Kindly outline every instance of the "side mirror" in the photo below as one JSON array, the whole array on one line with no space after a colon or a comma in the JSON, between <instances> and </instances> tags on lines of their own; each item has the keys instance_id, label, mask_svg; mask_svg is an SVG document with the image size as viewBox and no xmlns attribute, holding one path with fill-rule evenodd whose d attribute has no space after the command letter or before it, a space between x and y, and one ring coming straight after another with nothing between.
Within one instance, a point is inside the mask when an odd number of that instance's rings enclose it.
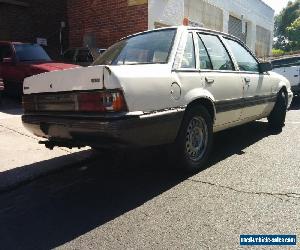
<instances>
[{"instance_id":1,"label":"side mirror","mask_svg":"<svg viewBox=\"0 0 300 250\"><path fill-rule=\"evenodd\" d=\"M260 64L259 62L259 67L260 73L262 73L267 72L272 70L273 68L272 64L269 62L261 62Z\"/></svg>"},{"instance_id":2,"label":"side mirror","mask_svg":"<svg viewBox=\"0 0 300 250\"><path fill-rule=\"evenodd\" d=\"M1 62L8 64L9 64L13 63L13 59L10 57L6 58L3 58L3 61Z\"/></svg>"}]
</instances>

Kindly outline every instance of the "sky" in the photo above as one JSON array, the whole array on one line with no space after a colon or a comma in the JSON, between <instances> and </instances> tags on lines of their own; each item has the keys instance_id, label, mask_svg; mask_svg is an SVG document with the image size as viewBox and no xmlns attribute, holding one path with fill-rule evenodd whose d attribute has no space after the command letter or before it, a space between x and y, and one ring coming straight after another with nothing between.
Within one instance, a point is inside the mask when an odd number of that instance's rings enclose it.
<instances>
[{"instance_id":1,"label":"sky","mask_svg":"<svg viewBox=\"0 0 300 250\"><path fill-rule=\"evenodd\" d=\"M275 14L279 14L282 9L288 5L286 4L290 1L288 0L262 0L272 8L275 10Z\"/></svg>"}]
</instances>

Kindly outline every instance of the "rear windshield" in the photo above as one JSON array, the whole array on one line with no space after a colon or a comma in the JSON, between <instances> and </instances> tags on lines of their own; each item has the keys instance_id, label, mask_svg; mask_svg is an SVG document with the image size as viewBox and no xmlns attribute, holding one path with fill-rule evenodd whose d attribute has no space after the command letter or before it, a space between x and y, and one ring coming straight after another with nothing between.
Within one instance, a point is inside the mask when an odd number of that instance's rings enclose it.
<instances>
[{"instance_id":1,"label":"rear windshield","mask_svg":"<svg viewBox=\"0 0 300 250\"><path fill-rule=\"evenodd\" d=\"M167 63L169 56L173 43L174 38L176 33L176 29L166 29L168 30L163 30L146 33L131 37L127 39L122 40L110 47L107 51L97 58L93 65L113 65L136 64L146 64Z\"/></svg>"},{"instance_id":2,"label":"rear windshield","mask_svg":"<svg viewBox=\"0 0 300 250\"><path fill-rule=\"evenodd\" d=\"M14 47L15 47L16 55L19 61L23 62L26 61L51 61L50 57L48 55L45 51L40 45L36 44L15 44Z\"/></svg>"}]
</instances>

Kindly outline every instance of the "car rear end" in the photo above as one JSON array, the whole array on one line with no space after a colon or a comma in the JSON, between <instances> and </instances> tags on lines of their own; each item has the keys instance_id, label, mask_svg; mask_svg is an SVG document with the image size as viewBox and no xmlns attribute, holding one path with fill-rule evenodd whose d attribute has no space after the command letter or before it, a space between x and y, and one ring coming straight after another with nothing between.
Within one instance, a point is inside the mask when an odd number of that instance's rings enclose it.
<instances>
[{"instance_id":1,"label":"car rear end","mask_svg":"<svg viewBox=\"0 0 300 250\"><path fill-rule=\"evenodd\" d=\"M24 114L22 117L23 125L36 136L44 138L45 139L41 142L51 149L56 146L67 147L78 147L89 146L97 148L116 148L141 147L150 146L168 143L172 141L177 133L180 118L183 115L175 110L167 111L165 115L155 113L145 113L141 111L129 110L126 99L129 95L124 92L124 88L111 68L106 66L95 66L91 67L85 67L62 71L50 72L26 78L24 82L24 93L23 100ZM175 121L178 126L174 126Z\"/></svg>"},{"instance_id":2,"label":"car rear end","mask_svg":"<svg viewBox=\"0 0 300 250\"><path fill-rule=\"evenodd\" d=\"M113 143L114 137L118 137L118 143L122 143L122 139L120 125L128 122L128 111L124 96L123 90L119 84L110 82L110 85L104 87L103 82L109 75L109 71L105 70L105 66L97 66L99 67L80 68L69 70L46 73L24 79L24 95L23 100L24 114L22 118L23 123L26 128L36 135L48 139L47 144L50 148L54 146L67 146L71 147L89 145L100 146L95 138L99 137L103 138L101 144L107 139Z\"/></svg>"}]
</instances>

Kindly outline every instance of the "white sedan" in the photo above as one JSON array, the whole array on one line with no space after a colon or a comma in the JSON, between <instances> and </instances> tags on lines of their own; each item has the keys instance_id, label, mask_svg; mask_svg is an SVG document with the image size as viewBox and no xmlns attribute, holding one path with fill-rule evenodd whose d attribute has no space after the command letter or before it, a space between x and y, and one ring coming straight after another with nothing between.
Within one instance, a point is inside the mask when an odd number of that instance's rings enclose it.
<instances>
[{"instance_id":1,"label":"white sedan","mask_svg":"<svg viewBox=\"0 0 300 250\"><path fill-rule=\"evenodd\" d=\"M287 79L273 72L270 63L260 63L246 46L235 37L220 32L200 28L180 26L149 31L126 37L112 46L89 67L72 69L41 74L24 80L24 107L25 113L22 118L24 126L34 134L46 139L43 143L50 149L56 146L78 147L87 145L96 148L144 147L165 144L170 144L174 146L179 165L189 171L197 171L203 167L207 160L212 146L213 133L268 116L270 128L281 129L285 121L286 111L292 100L293 95Z\"/></svg>"}]
</instances>

